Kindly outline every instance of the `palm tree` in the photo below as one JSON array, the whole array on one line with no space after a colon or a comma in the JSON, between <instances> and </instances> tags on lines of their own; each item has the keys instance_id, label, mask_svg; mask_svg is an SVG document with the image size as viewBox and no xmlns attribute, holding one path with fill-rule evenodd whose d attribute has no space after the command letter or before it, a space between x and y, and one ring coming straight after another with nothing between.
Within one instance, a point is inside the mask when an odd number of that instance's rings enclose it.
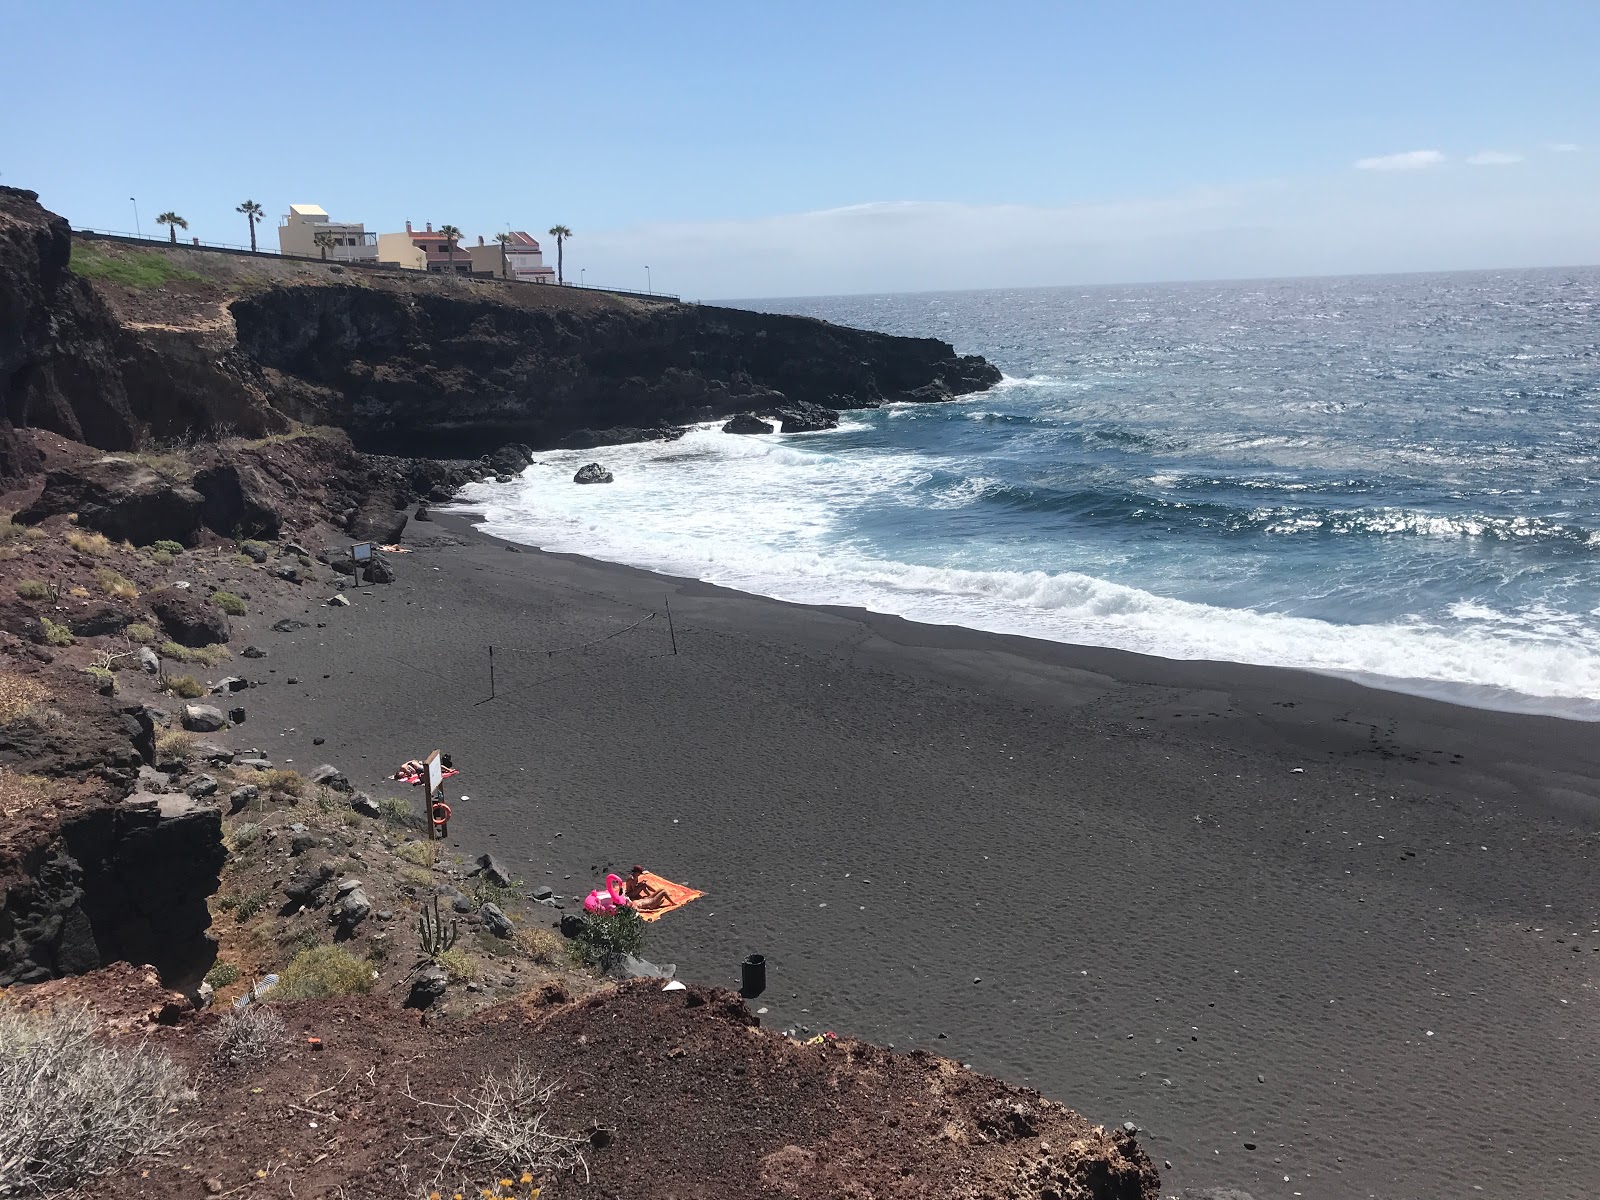
<instances>
[{"instance_id":1,"label":"palm tree","mask_svg":"<svg viewBox=\"0 0 1600 1200\"><path fill-rule=\"evenodd\" d=\"M337 244L334 235L327 232L316 232L313 238L314 243L320 248L321 258L325 261L327 257L327 249Z\"/></svg>"},{"instance_id":2,"label":"palm tree","mask_svg":"<svg viewBox=\"0 0 1600 1200\"><path fill-rule=\"evenodd\" d=\"M264 219L264 210L262 206L253 200L247 200L237 207L236 211L247 216L249 222L251 250L253 254L257 251L255 227L258 221Z\"/></svg>"},{"instance_id":3,"label":"palm tree","mask_svg":"<svg viewBox=\"0 0 1600 1200\"><path fill-rule=\"evenodd\" d=\"M180 227L187 230L189 226L186 220L174 212L168 211L159 215L156 219L157 225L168 225L172 243L176 245L176 229Z\"/></svg>"},{"instance_id":4,"label":"palm tree","mask_svg":"<svg viewBox=\"0 0 1600 1200\"><path fill-rule=\"evenodd\" d=\"M448 255L450 271L453 275L453 258L457 243L462 235L460 230L452 225L446 224L441 226L439 231L444 240Z\"/></svg>"},{"instance_id":5,"label":"palm tree","mask_svg":"<svg viewBox=\"0 0 1600 1200\"><path fill-rule=\"evenodd\" d=\"M500 243L502 252L502 278L508 278L508 266L507 249L508 245L513 239L509 231L495 234L495 240Z\"/></svg>"},{"instance_id":6,"label":"palm tree","mask_svg":"<svg viewBox=\"0 0 1600 1200\"><path fill-rule=\"evenodd\" d=\"M564 240L573 236L573 232L567 226L558 224L550 228L549 235L556 238L558 247L558 284L564 283L563 266L563 252Z\"/></svg>"}]
</instances>

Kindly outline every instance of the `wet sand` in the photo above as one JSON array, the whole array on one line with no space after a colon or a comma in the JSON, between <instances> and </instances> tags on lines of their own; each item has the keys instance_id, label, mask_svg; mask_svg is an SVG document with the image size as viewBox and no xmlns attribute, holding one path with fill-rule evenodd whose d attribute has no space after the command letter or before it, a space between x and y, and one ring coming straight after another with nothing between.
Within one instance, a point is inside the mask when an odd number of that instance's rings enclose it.
<instances>
[{"instance_id":1,"label":"wet sand","mask_svg":"<svg viewBox=\"0 0 1600 1200\"><path fill-rule=\"evenodd\" d=\"M857 610L798 606L569 556L516 552L449 517L411 526L397 584L351 592L352 609L306 606L321 628L245 634L271 656L237 664L268 685L250 692L250 721L234 735L301 769L331 760L374 794L410 792L380 781L398 762L440 746L455 756L453 840L465 855L491 848L525 878L570 898L635 860L709 894L652 926L648 956L695 980L737 986L739 960L754 950L769 960L768 1027L810 1026L943 1054L1033 1087L1103 1123L1136 1122L1169 1190L1235 1187L1255 1197L1579 1197L1600 1194L1600 737L1600 725L1460 708L1300 672L1160 659L912 623ZM487 646L497 649L491 701Z\"/></svg>"}]
</instances>

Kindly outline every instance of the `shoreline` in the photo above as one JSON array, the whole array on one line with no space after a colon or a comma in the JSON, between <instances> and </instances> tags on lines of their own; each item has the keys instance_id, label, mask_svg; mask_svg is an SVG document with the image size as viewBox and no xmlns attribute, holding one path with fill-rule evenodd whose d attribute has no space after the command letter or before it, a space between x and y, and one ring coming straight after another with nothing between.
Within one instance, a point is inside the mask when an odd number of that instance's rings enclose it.
<instances>
[{"instance_id":1,"label":"shoreline","mask_svg":"<svg viewBox=\"0 0 1600 1200\"><path fill-rule=\"evenodd\" d=\"M764 952L770 968L764 1025L831 1030L956 1058L1064 1102L1100 1123L1136 1122L1169 1187L1239 1187L1259 1197L1486 1193L1534 1198L1589 1194L1600 1145L1594 1087L1600 898L1591 863L1600 816L1600 757L1582 722L1464 708L1289 669L1180 661L911 622L858 610L793 604L571 555L541 553L480 534L463 515L412 525L396 585L348 591L352 609L309 608L327 626L268 638L267 679L303 681L254 691L251 736L289 766L330 760L377 793L393 763L439 746L457 759L455 847L467 856L489 849L572 903L606 867L639 863L708 894L652 926L646 955L697 981L735 986L742 956ZM496 699L489 700L487 646L496 646ZM669 598L679 653L673 656L663 613Z\"/></svg>"}]
</instances>

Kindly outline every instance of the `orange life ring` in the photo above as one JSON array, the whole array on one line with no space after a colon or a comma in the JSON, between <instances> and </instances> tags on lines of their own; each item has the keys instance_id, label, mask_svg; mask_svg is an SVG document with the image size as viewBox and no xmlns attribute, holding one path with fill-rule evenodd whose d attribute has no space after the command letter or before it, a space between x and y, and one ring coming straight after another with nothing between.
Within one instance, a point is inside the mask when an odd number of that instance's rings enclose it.
<instances>
[{"instance_id":1,"label":"orange life ring","mask_svg":"<svg viewBox=\"0 0 1600 1200\"><path fill-rule=\"evenodd\" d=\"M444 801L437 801L432 805L431 817L433 825L439 827L445 826L451 818L451 808Z\"/></svg>"}]
</instances>

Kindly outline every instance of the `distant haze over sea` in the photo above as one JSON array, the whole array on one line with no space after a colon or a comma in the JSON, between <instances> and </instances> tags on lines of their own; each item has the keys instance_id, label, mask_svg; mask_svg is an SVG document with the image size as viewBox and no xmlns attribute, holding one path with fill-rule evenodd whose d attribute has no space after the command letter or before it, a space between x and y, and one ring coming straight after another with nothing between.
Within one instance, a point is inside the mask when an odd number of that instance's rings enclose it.
<instances>
[{"instance_id":1,"label":"distant haze over sea","mask_svg":"<svg viewBox=\"0 0 1600 1200\"><path fill-rule=\"evenodd\" d=\"M951 404L854 412L832 433L748 438L699 429L680 441L549 457L565 469L533 468L513 485L478 484L467 497L500 536L800 601L852 604L923 620L1159 654L1307 668L1491 707L1600 718L1600 268L1584 268L1146 286L1085 287L754 301L744 305L903 334L936 336L992 359L1008 377L998 388ZM573 487L570 469L597 456L617 473L610 487Z\"/></svg>"}]
</instances>

